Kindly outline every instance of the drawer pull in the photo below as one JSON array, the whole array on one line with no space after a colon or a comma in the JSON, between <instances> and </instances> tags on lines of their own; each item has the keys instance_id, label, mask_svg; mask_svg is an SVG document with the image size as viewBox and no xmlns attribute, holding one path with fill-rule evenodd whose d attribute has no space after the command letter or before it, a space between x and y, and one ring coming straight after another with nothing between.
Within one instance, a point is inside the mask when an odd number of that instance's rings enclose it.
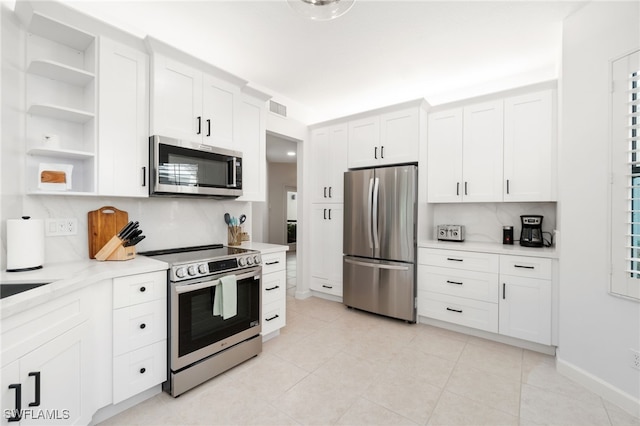
<instances>
[{"instance_id":1,"label":"drawer pull","mask_svg":"<svg viewBox=\"0 0 640 426\"><path fill-rule=\"evenodd\" d=\"M460 310L454 309L447 307L446 310L449 311L458 313L462 313L464 311Z\"/></svg>"},{"instance_id":2,"label":"drawer pull","mask_svg":"<svg viewBox=\"0 0 640 426\"><path fill-rule=\"evenodd\" d=\"M503 300L507 299L506 298L506 283L503 283Z\"/></svg>"},{"instance_id":3,"label":"drawer pull","mask_svg":"<svg viewBox=\"0 0 640 426\"><path fill-rule=\"evenodd\" d=\"M11 384L7 387L10 389L15 389L15 402L13 416L7 419L8 422L16 422L22 420L21 399L21 384Z\"/></svg>"},{"instance_id":4,"label":"drawer pull","mask_svg":"<svg viewBox=\"0 0 640 426\"><path fill-rule=\"evenodd\" d=\"M35 377L35 401L30 403L29 404L30 407L36 407L40 405L41 383L41 373L39 372L31 372L27 375Z\"/></svg>"},{"instance_id":5,"label":"drawer pull","mask_svg":"<svg viewBox=\"0 0 640 426\"><path fill-rule=\"evenodd\" d=\"M277 261L267 262L266 261L265 265L271 265L278 264L279 262L279 260L275 260Z\"/></svg>"},{"instance_id":6,"label":"drawer pull","mask_svg":"<svg viewBox=\"0 0 640 426\"><path fill-rule=\"evenodd\" d=\"M270 291L275 290L281 287L277 285L276 286L269 288L266 289L266 291Z\"/></svg>"},{"instance_id":7,"label":"drawer pull","mask_svg":"<svg viewBox=\"0 0 640 426\"><path fill-rule=\"evenodd\" d=\"M271 321L275 319L279 318L279 315L277 314L275 315L274 316L270 318L266 318L265 321Z\"/></svg>"},{"instance_id":8,"label":"drawer pull","mask_svg":"<svg viewBox=\"0 0 640 426\"><path fill-rule=\"evenodd\" d=\"M323 283L322 287L324 288L331 289L334 287L328 285L324 285Z\"/></svg>"},{"instance_id":9,"label":"drawer pull","mask_svg":"<svg viewBox=\"0 0 640 426\"><path fill-rule=\"evenodd\" d=\"M450 261L463 262L463 259L453 258L447 258L448 261Z\"/></svg>"},{"instance_id":10,"label":"drawer pull","mask_svg":"<svg viewBox=\"0 0 640 426\"><path fill-rule=\"evenodd\" d=\"M450 284L461 285L463 285L463 282L458 282L447 280L446 282Z\"/></svg>"},{"instance_id":11,"label":"drawer pull","mask_svg":"<svg viewBox=\"0 0 640 426\"><path fill-rule=\"evenodd\" d=\"M514 266L515 268L532 269L532 270L536 268L534 266L530 266L522 265L515 264Z\"/></svg>"},{"instance_id":12,"label":"drawer pull","mask_svg":"<svg viewBox=\"0 0 640 426\"><path fill-rule=\"evenodd\" d=\"M140 374L144 374L146 371L146 370L144 367L139 370Z\"/></svg>"},{"instance_id":13,"label":"drawer pull","mask_svg":"<svg viewBox=\"0 0 640 426\"><path fill-rule=\"evenodd\" d=\"M146 291L146 287L142 286L139 290L140 292L144 292Z\"/></svg>"},{"instance_id":14,"label":"drawer pull","mask_svg":"<svg viewBox=\"0 0 640 426\"><path fill-rule=\"evenodd\" d=\"M146 324L144 323L140 324L140 329L144 329L146 328Z\"/></svg>"}]
</instances>

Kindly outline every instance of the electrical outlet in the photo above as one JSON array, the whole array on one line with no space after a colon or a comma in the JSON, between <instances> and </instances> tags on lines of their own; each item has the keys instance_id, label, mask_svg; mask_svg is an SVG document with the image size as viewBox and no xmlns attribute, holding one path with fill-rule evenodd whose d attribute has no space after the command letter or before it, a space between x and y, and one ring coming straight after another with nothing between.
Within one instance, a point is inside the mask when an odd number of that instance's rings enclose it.
<instances>
[{"instance_id":1,"label":"electrical outlet","mask_svg":"<svg viewBox=\"0 0 640 426\"><path fill-rule=\"evenodd\" d=\"M640 370L640 352L636 351L637 350L630 349L631 358L630 361L632 367L638 370Z\"/></svg>"},{"instance_id":2,"label":"electrical outlet","mask_svg":"<svg viewBox=\"0 0 640 426\"><path fill-rule=\"evenodd\" d=\"M62 236L77 235L77 218L65 218L63 219L45 219L45 236Z\"/></svg>"}]
</instances>

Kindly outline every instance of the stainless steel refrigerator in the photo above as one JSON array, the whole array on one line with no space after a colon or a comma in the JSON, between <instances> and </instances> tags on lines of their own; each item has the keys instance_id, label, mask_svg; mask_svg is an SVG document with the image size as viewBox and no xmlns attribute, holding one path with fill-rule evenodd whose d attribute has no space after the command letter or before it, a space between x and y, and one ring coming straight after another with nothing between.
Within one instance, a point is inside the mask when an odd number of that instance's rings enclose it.
<instances>
[{"instance_id":1,"label":"stainless steel refrigerator","mask_svg":"<svg viewBox=\"0 0 640 426\"><path fill-rule=\"evenodd\" d=\"M343 298L343 303L347 306L412 322L416 322L416 278L417 166L412 165L357 170L345 172L344 179Z\"/></svg>"}]
</instances>

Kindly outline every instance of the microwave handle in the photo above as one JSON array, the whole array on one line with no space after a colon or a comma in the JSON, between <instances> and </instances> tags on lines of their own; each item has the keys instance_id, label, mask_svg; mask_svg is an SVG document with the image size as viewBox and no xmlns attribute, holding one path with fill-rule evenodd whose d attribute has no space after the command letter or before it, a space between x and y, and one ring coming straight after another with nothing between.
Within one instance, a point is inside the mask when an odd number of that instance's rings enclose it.
<instances>
[{"instance_id":1,"label":"microwave handle","mask_svg":"<svg viewBox=\"0 0 640 426\"><path fill-rule=\"evenodd\" d=\"M232 182L230 186L232 187L236 187L237 185L236 180L237 182L236 169L236 162L237 158L235 157L233 157L231 161L232 161L232 167L231 165L232 175Z\"/></svg>"}]
</instances>

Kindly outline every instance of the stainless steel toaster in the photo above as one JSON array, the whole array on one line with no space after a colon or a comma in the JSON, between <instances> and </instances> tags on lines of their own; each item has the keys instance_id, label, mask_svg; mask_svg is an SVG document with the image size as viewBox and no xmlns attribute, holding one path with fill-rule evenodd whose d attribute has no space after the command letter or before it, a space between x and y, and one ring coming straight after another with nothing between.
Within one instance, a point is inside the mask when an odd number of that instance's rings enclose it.
<instances>
[{"instance_id":1,"label":"stainless steel toaster","mask_svg":"<svg viewBox=\"0 0 640 426\"><path fill-rule=\"evenodd\" d=\"M460 242L464 241L465 233L465 227L462 225L437 225L437 239L445 241L456 241Z\"/></svg>"}]
</instances>

